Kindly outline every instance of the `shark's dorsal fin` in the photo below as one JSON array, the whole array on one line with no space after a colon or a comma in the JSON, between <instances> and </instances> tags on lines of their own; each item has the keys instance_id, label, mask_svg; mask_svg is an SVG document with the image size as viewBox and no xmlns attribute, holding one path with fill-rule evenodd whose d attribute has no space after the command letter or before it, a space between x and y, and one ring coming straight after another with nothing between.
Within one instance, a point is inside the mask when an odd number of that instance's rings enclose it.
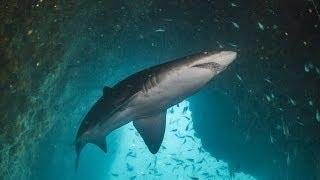
<instances>
[{"instance_id":1,"label":"shark's dorsal fin","mask_svg":"<svg viewBox=\"0 0 320 180\"><path fill-rule=\"evenodd\" d=\"M138 119L133 122L133 124L142 137L150 152L154 154L157 153L160 147L163 140L165 130L166 122L166 114L165 112L161 112L161 113L151 116L144 118Z\"/></svg>"},{"instance_id":2,"label":"shark's dorsal fin","mask_svg":"<svg viewBox=\"0 0 320 180\"><path fill-rule=\"evenodd\" d=\"M103 91L103 97L107 97L111 94L112 90L112 88L107 86L104 86Z\"/></svg>"}]
</instances>

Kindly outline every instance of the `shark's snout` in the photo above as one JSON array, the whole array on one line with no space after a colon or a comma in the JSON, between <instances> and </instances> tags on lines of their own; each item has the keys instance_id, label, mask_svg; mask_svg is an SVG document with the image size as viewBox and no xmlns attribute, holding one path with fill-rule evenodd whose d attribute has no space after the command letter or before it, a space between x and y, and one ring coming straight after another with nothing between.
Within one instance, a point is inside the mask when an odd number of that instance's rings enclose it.
<instances>
[{"instance_id":1,"label":"shark's snout","mask_svg":"<svg viewBox=\"0 0 320 180\"><path fill-rule=\"evenodd\" d=\"M236 59L237 55L237 53L233 51L221 51L219 52L204 52L201 57L194 62L191 66L192 67L196 67L209 69L218 70L220 71L225 68Z\"/></svg>"},{"instance_id":2,"label":"shark's snout","mask_svg":"<svg viewBox=\"0 0 320 180\"><path fill-rule=\"evenodd\" d=\"M223 51L219 53L218 58L215 59L216 63L218 63L224 66L227 66L236 59L237 55L237 53L233 51Z\"/></svg>"}]
</instances>

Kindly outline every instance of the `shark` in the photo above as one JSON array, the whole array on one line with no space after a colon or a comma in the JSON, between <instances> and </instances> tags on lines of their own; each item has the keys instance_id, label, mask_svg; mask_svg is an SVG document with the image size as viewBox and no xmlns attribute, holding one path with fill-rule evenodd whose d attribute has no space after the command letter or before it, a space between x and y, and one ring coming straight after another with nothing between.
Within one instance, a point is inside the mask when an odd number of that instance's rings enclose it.
<instances>
[{"instance_id":1,"label":"shark","mask_svg":"<svg viewBox=\"0 0 320 180\"><path fill-rule=\"evenodd\" d=\"M86 144L90 143L99 147L102 151L107 152L106 136L116 129L133 121L134 126L141 136L147 147L152 154L156 154L161 146L165 132L166 122L166 113L167 109L177 104L197 92L209 82L215 76L227 68L237 57L237 53L233 51L207 51L193 54L144 69L125 78L112 87L104 86L102 95L85 116L81 123L76 135L75 143L76 159L76 169L79 165L79 159L80 153Z\"/></svg>"}]
</instances>

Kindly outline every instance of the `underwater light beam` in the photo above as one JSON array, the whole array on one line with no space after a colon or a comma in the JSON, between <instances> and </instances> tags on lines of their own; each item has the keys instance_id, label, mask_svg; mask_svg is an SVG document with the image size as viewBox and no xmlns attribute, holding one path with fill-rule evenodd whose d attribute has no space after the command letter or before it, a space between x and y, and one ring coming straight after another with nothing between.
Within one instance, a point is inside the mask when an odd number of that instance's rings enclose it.
<instances>
[{"instance_id":1,"label":"underwater light beam","mask_svg":"<svg viewBox=\"0 0 320 180\"><path fill-rule=\"evenodd\" d=\"M170 107L180 102L195 93L215 76L225 69L229 64L235 60L237 53L232 51L221 51L217 52L207 52L191 55L148 68L132 75L119 82L113 87L104 87L102 96L94 105L87 114L81 124L77 134L75 142L76 158L76 169L79 164L79 156L82 149L88 142L96 145L105 152L107 152L107 147L105 137L114 130L132 121L134 126L140 134L151 153L157 153L163 140L166 122L166 110Z\"/></svg>"}]
</instances>

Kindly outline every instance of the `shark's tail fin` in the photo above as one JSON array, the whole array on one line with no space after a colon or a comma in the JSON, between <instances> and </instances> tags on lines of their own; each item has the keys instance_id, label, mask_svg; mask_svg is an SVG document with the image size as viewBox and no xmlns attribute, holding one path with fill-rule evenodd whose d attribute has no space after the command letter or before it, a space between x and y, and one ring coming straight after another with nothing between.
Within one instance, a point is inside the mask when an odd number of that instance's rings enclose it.
<instances>
[{"instance_id":1,"label":"shark's tail fin","mask_svg":"<svg viewBox=\"0 0 320 180\"><path fill-rule=\"evenodd\" d=\"M107 153L107 146L106 141L104 136L97 136L96 138L89 140L91 141L80 140L82 139L77 139L74 144L75 144L76 157L75 164L75 170L77 170L79 165L80 154L82 150L87 143L91 143L96 145L97 146L103 151L106 153Z\"/></svg>"},{"instance_id":2,"label":"shark's tail fin","mask_svg":"<svg viewBox=\"0 0 320 180\"><path fill-rule=\"evenodd\" d=\"M77 171L79 164L79 160L81 151L85 145L86 143L80 140L81 141L77 141L76 139L75 146L76 155L75 166L75 171Z\"/></svg>"}]
</instances>

